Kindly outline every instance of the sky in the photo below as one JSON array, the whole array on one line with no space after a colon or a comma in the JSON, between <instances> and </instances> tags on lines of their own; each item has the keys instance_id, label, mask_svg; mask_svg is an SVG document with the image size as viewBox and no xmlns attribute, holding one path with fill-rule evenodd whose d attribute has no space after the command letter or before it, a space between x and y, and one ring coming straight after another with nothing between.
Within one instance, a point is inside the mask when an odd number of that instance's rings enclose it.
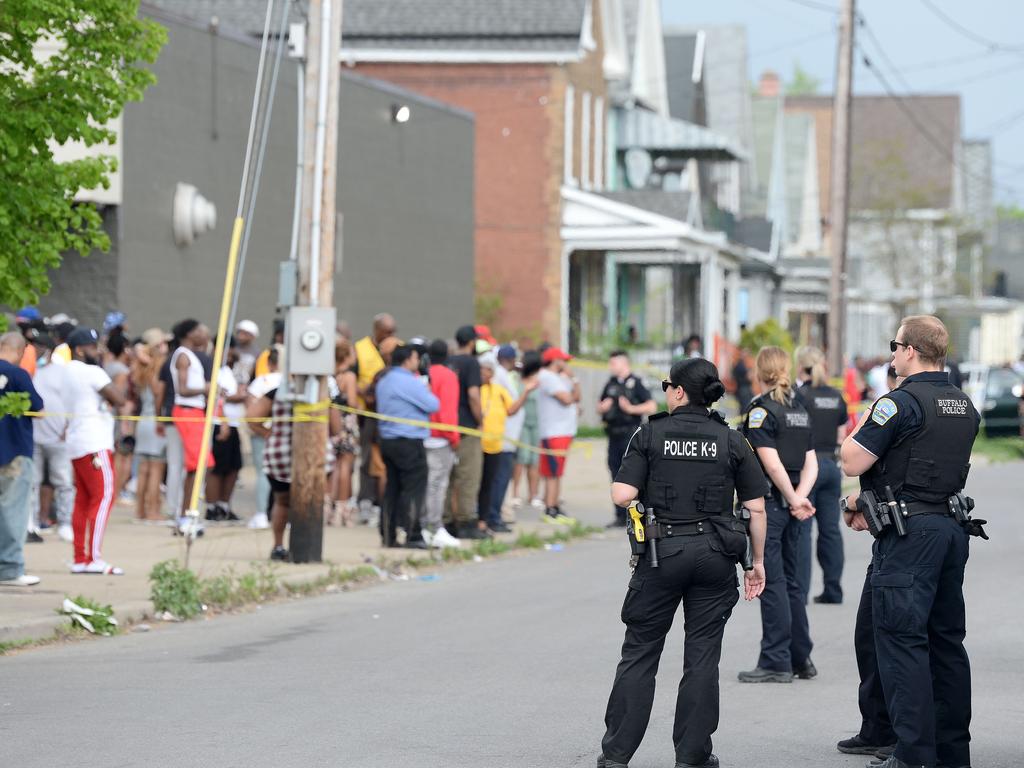
<instances>
[{"instance_id":1,"label":"sky","mask_svg":"<svg viewBox=\"0 0 1024 768\"><path fill-rule=\"evenodd\" d=\"M993 141L995 192L997 203L1024 205L1024 38L1024 3L1020 0L857 0L856 9L867 25L857 27L853 94L885 94L885 89L861 58L865 53L895 93L958 93L961 97L962 136L973 139L989 138ZM840 0L661 0L664 25L742 24L746 26L752 83L767 69L775 70L785 80L791 80L796 65L821 81L820 93L831 93L835 73L837 19ZM935 9L952 20L944 22Z\"/></svg>"}]
</instances>

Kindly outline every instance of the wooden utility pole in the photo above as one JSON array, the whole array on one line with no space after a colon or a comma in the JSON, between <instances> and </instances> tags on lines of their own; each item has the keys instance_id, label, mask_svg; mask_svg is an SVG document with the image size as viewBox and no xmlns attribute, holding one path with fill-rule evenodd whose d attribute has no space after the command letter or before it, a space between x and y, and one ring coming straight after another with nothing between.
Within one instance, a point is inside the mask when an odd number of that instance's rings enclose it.
<instances>
[{"instance_id":1,"label":"wooden utility pole","mask_svg":"<svg viewBox=\"0 0 1024 768\"><path fill-rule=\"evenodd\" d=\"M335 199L342 0L309 0L307 7L306 57L304 91L304 141L301 216L298 260L299 264L298 306L330 307L333 302L333 275L335 244ZM328 433L325 410L312 415L324 417L318 420L294 422L292 437L292 476L289 519L291 527L289 546L292 562L318 562L322 560L323 507L325 479L324 462ZM307 401L318 402L327 399L326 377L309 377L303 392ZM333 346L333 331L329 343Z\"/></svg>"},{"instance_id":2,"label":"wooden utility pole","mask_svg":"<svg viewBox=\"0 0 1024 768\"><path fill-rule=\"evenodd\" d=\"M841 376L843 372L846 317L846 258L848 225L852 86L855 0L843 0L841 13L837 57L837 72L833 112L833 132L831 152L831 189L829 234L831 265L831 272L829 285L828 350L831 376Z\"/></svg>"}]
</instances>

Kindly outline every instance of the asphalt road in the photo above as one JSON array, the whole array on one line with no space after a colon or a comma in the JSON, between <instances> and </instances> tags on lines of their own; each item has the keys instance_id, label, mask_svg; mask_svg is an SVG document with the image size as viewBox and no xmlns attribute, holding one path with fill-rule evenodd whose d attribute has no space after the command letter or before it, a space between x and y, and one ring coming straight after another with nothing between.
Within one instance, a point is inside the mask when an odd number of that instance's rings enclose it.
<instances>
[{"instance_id":1,"label":"asphalt road","mask_svg":"<svg viewBox=\"0 0 1024 768\"><path fill-rule=\"evenodd\" d=\"M614 537L572 544L565 549L478 563L444 571L438 581L411 581L275 605L251 613L161 628L147 633L36 650L0 659L0 765L24 768L74 763L104 766L374 767L591 766L598 754L604 708L622 636L618 613L626 582L624 542ZM847 538L846 604L810 607L819 679L787 685L741 686L734 675L755 662L760 625L756 604L740 604L728 626L722 668L722 722L715 744L724 766L862 766L866 759L837 754L834 743L857 729L856 673L851 644L855 599L866 567L869 540L852 534ZM1024 536L1019 500L1023 464L976 468L969 487L991 524L992 542L975 541L968 571L969 646L974 668L974 766L989 768L1019 766L1024 760L1020 729L1024 719L1024 608L1014 576ZM671 717L681 660L681 621L668 639L649 733L632 767L672 766Z\"/></svg>"}]
</instances>

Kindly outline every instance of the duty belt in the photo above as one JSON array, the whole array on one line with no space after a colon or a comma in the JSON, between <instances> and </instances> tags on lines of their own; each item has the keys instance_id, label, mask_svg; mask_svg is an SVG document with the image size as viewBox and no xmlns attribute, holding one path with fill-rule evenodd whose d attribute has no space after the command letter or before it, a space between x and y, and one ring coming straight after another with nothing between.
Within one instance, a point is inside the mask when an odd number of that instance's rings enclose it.
<instances>
[{"instance_id":1,"label":"duty belt","mask_svg":"<svg viewBox=\"0 0 1024 768\"><path fill-rule=\"evenodd\" d=\"M913 516L933 514L953 517L947 502L925 502L915 501L905 503L906 512L904 517L908 518Z\"/></svg>"},{"instance_id":2,"label":"duty belt","mask_svg":"<svg viewBox=\"0 0 1024 768\"><path fill-rule=\"evenodd\" d=\"M660 539L682 536L692 536L710 533L712 529L709 523L703 520L698 522L676 524L658 523L647 527L647 538Z\"/></svg>"}]
</instances>

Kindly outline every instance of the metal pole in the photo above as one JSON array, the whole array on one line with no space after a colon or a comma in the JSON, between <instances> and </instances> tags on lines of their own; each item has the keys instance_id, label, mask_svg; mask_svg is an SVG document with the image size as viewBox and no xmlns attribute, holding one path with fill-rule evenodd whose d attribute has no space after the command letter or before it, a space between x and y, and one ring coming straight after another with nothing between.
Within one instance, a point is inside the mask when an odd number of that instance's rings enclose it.
<instances>
[{"instance_id":1,"label":"metal pole","mask_svg":"<svg viewBox=\"0 0 1024 768\"><path fill-rule=\"evenodd\" d=\"M850 150L854 20L855 16L855 0L843 0L837 58L837 73L833 115L833 134L831 160L831 207L829 240L830 244L831 270L829 286L828 351L831 375L842 375L844 365L846 313L846 271L849 195Z\"/></svg>"}]
</instances>

